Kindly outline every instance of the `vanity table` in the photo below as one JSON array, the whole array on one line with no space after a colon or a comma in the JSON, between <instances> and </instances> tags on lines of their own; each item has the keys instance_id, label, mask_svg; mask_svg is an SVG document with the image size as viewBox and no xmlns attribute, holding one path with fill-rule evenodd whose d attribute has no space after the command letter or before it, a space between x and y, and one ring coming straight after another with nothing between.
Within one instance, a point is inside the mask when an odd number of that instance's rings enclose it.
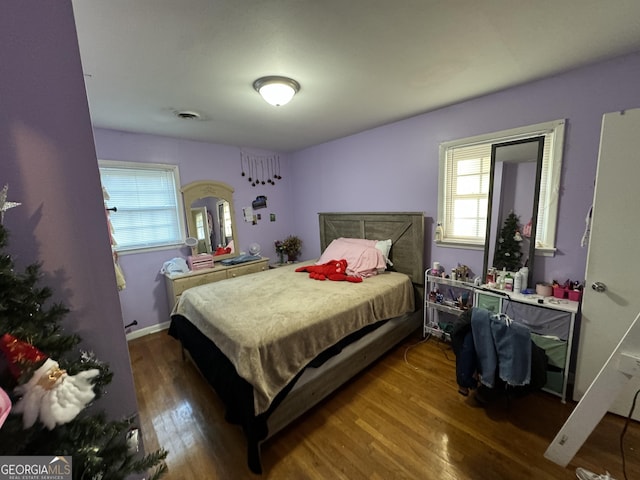
<instances>
[{"instance_id":1,"label":"vanity table","mask_svg":"<svg viewBox=\"0 0 640 480\"><path fill-rule=\"evenodd\" d=\"M269 258L262 257L258 260L231 265L222 265L221 260L232 258L239 254L234 250L238 243L233 200L233 187L222 182L211 180L201 180L192 182L182 187L182 192L188 231L194 242L192 246L195 255L199 253L214 253L216 246L230 249L229 253L214 256L214 266L210 268L197 269L184 274L165 275L165 281L168 299L169 310L172 311L181 294L189 288L267 270Z\"/></svg>"},{"instance_id":2,"label":"vanity table","mask_svg":"<svg viewBox=\"0 0 640 480\"><path fill-rule=\"evenodd\" d=\"M453 280L429 275L427 270L425 274L425 287L423 336L433 335L444 340L449 340L453 321L464 311L455 300L459 298L466 299L466 307L478 307L486 309L493 313L504 313L514 321L524 324L529 328L533 342L545 351L548 360L547 381L544 390L560 397L562 401L566 401L570 372L570 362L573 350L573 340L575 323L580 311L580 302L537 295L528 295L489 288L485 285L476 286L472 283ZM431 292L440 292L440 298Z\"/></svg>"},{"instance_id":3,"label":"vanity table","mask_svg":"<svg viewBox=\"0 0 640 480\"><path fill-rule=\"evenodd\" d=\"M580 302L537 295L528 295L492 289L482 286L474 290L474 306L484 308L494 313L505 313L514 321L526 325L531 332L531 337L534 342L545 351L548 359L547 382L544 389L549 392L560 396L563 402L566 400L570 363L575 322L579 311Z\"/></svg>"},{"instance_id":4,"label":"vanity table","mask_svg":"<svg viewBox=\"0 0 640 480\"><path fill-rule=\"evenodd\" d=\"M201 269L182 274L165 275L165 280L167 292L169 308L172 311L180 296L186 290L193 287L237 277L266 270L269 268L268 262L268 258L264 257L259 260L233 265L226 266L221 264L217 264L212 268Z\"/></svg>"},{"instance_id":5,"label":"vanity table","mask_svg":"<svg viewBox=\"0 0 640 480\"><path fill-rule=\"evenodd\" d=\"M214 267L194 270L184 274L165 275L165 281L170 313L183 292L190 288L267 270L269 258L263 257L257 260L225 266L220 261L238 256L236 249L238 241L233 198L233 188L229 185L215 180L200 180L184 185L181 189L183 196L188 233L193 241L193 256L202 253L213 254L217 247L228 248L229 253L214 255Z\"/></svg>"}]
</instances>

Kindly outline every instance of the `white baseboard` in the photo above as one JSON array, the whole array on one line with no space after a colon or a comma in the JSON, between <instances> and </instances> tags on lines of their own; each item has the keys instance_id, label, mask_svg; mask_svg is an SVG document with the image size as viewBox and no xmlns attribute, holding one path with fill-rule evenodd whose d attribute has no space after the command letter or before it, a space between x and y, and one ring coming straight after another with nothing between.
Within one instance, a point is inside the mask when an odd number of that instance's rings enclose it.
<instances>
[{"instance_id":1,"label":"white baseboard","mask_svg":"<svg viewBox=\"0 0 640 480\"><path fill-rule=\"evenodd\" d=\"M148 335L154 333L164 330L168 329L170 325L170 321L169 321L143 328L134 331L130 333L126 334L126 339L128 341Z\"/></svg>"}]
</instances>

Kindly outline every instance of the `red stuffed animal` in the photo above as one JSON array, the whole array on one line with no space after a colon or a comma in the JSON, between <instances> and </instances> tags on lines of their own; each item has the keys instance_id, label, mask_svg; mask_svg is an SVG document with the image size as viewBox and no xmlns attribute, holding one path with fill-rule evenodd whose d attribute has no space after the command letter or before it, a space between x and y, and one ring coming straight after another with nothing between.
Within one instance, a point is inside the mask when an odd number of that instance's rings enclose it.
<instances>
[{"instance_id":1,"label":"red stuffed animal","mask_svg":"<svg viewBox=\"0 0 640 480\"><path fill-rule=\"evenodd\" d=\"M332 260L322 265L312 265L299 267L294 271L298 272L309 271L309 277L318 280L347 281L354 283L358 283L362 282L362 278L353 276L346 275L347 260L342 259L340 260Z\"/></svg>"}]
</instances>

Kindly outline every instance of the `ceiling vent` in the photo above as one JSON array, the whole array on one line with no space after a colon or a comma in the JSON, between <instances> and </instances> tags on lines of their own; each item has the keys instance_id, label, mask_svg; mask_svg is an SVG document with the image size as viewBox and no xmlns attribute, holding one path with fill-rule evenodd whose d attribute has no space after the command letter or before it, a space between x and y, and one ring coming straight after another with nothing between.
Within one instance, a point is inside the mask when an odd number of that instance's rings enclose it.
<instances>
[{"instance_id":1,"label":"ceiling vent","mask_svg":"<svg viewBox=\"0 0 640 480\"><path fill-rule=\"evenodd\" d=\"M188 120L203 120L202 115L196 112L192 111L188 111L184 110L186 111L174 111L175 116L179 118L179 119Z\"/></svg>"}]
</instances>

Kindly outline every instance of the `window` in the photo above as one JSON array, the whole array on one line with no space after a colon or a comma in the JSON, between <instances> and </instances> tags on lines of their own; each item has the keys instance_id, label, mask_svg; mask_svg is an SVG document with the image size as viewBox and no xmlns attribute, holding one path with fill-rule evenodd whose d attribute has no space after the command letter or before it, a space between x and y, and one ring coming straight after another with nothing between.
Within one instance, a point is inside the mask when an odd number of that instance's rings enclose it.
<instances>
[{"instance_id":1,"label":"window","mask_svg":"<svg viewBox=\"0 0 640 480\"><path fill-rule=\"evenodd\" d=\"M225 200L219 204L218 208L222 211L222 216L224 227L224 233L225 237L232 237L232 226L230 209L229 202Z\"/></svg>"},{"instance_id":2,"label":"window","mask_svg":"<svg viewBox=\"0 0 640 480\"><path fill-rule=\"evenodd\" d=\"M116 248L118 252L173 246L184 244L184 224L182 216L183 209L179 191L179 175L177 166L100 160L99 167L102 184L109 196L107 207L117 207L117 212L111 213L110 218L113 229L113 236L117 243Z\"/></svg>"},{"instance_id":3,"label":"window","mask_svg":"<svg viewBox=\"0 0 640 480\"><path fill-rule=\"evenodd\" d=\"M484 245L484 240L486 227L491 155L491 144L481 144L479 145L463 146L447 149L445 165L445 187L447 194L442 226L445 240L471 244L477 243Z\"/></svg>"},{"instance_id":4,"label":"window","mask_svg":"<svg viewBox=\"0 0 640 480\"><path fill-rule=\"evenodd\" d=\"M460 247L483 247L485 242L491 154L492 144L525 139L544 135L545 139L536 234L536 253L551 253L555 251L555 238L558 200L564 132L564 120L549 122L440 144L440 166L438 220L442 229L442 238L438 244Z\"/></svg>"}]
</instances>

